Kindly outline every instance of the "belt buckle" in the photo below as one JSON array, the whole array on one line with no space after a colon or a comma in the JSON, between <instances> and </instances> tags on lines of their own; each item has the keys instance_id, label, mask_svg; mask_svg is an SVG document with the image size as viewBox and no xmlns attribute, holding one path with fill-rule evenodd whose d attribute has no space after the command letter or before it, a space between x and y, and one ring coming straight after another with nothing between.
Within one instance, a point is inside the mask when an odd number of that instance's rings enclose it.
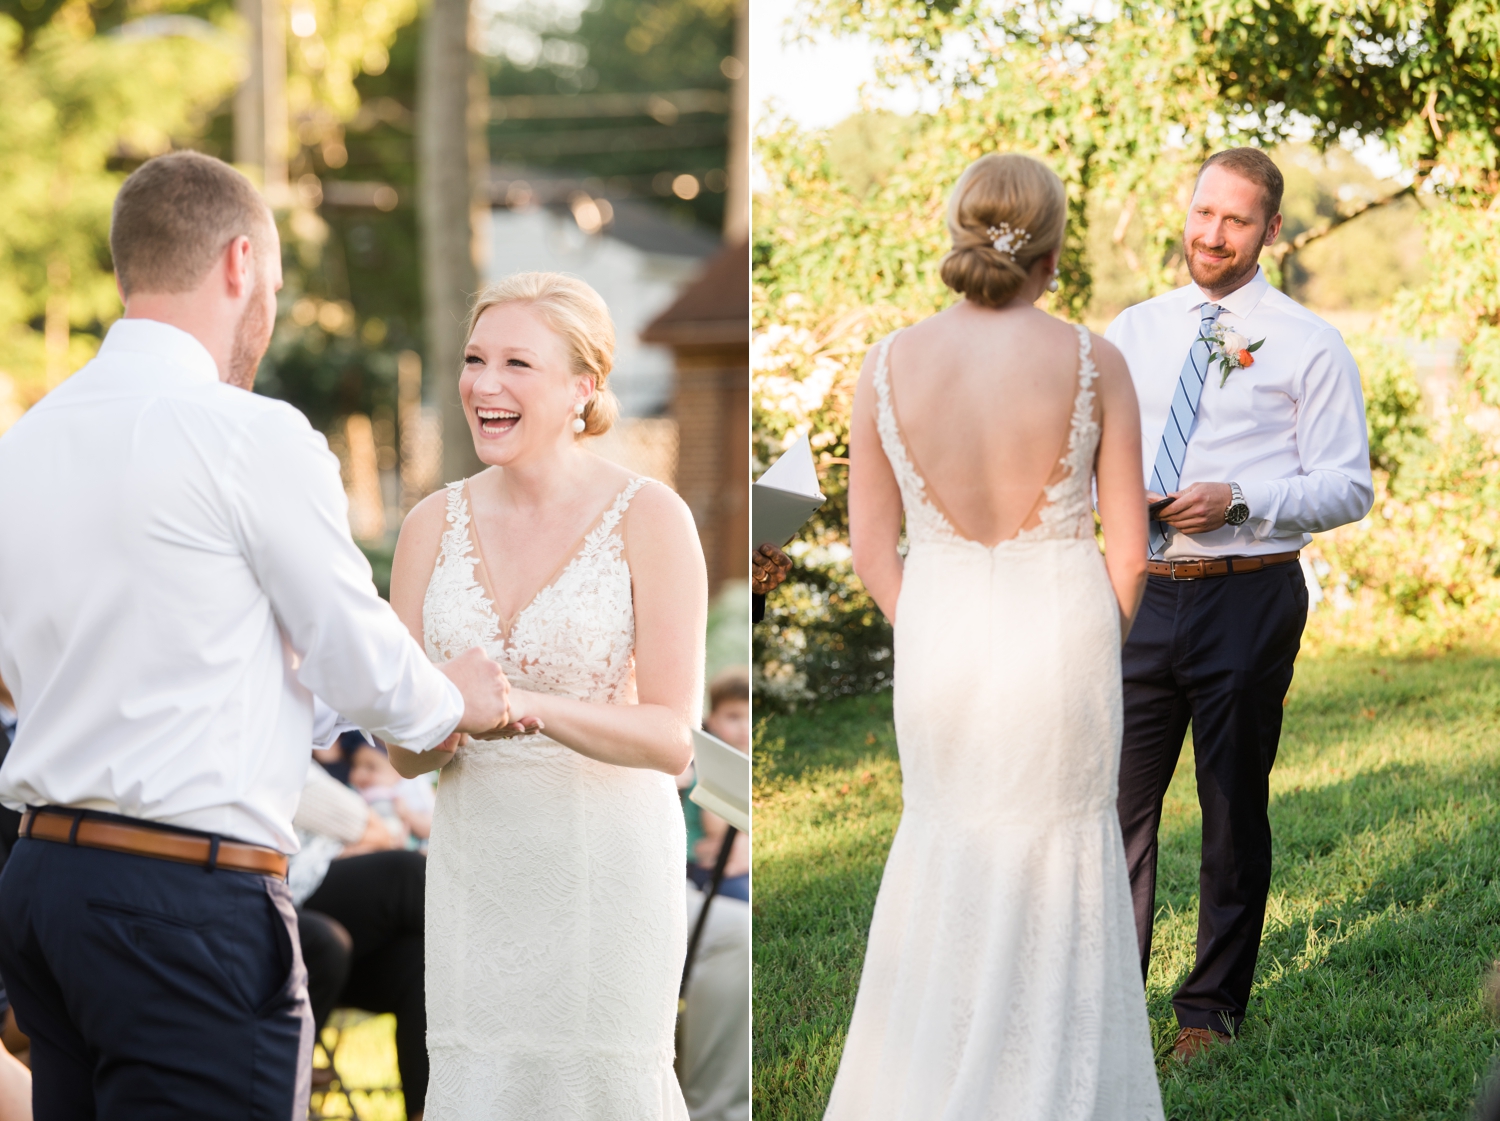
<instances>
[{"instance_id":1,"label":"belt buckle","mask_svg":"<svg viewBox=\"0 0 1500 1121\"><path fill-rule=\"evenodd\" d=\"M1175 582L1189 582L1203 577L1203 561L1197 560L1180 562L1176 561L1169 562L1170 566L1170 578ZM1197 575L1179 577L1177 573L1179 565L1185 569L1191 565L1198 565Z\"/></svg>"}]
</instances>

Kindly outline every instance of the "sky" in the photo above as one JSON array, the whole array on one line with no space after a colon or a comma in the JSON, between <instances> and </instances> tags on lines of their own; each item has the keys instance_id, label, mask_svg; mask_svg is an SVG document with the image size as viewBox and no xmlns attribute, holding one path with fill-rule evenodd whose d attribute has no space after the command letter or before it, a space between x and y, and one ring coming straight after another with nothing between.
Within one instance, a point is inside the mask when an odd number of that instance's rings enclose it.
<instances>
[{"instance_id":1,"label":"sky","mask_svg":"<svg viewBox=\"0 0 1500 1121\"><path fill-rule=\"evenodd\" d=\"M806 128L827 128L860 109L860 87L874 80L873 50L866 40L821 36L811 44L784 44L787 22L796 7L796 0L756 0L752 6L750 38L752 112L757 123L765 115L768 102ZM879 104L899 112L911 112L917 108L915 95L872 90Z\"/></svg>"}]
</instances>

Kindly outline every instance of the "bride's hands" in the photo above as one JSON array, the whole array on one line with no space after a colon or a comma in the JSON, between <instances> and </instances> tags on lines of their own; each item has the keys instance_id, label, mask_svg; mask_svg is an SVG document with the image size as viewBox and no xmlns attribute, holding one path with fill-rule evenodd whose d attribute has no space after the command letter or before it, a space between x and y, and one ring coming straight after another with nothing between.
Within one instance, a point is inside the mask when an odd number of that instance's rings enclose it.
<instances>
[{"instance_id":1,"label":"bride's hands","mask_svg":"<svg viewBox=\"0 0 1500 1121\"><path fill-rule=\"evenodd\" d=\"M525 722L531 721L544 722L542 710L545 705L546 695L522 688L512 688L510 695L510 715L513 720Z\"/></svg>"}]
</instances>

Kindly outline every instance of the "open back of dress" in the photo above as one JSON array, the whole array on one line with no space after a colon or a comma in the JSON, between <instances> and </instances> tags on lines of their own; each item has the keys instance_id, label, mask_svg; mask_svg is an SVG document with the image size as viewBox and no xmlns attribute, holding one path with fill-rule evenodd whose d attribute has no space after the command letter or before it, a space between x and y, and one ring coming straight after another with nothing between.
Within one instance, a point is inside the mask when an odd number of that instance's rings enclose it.
<instances>
[{"instance_id":1,"label":"open back of dress","mask_svg":"<svg viewBox=\"0 0 1500 1121\"><path fill-rule=\"evenodd\" d=\"M1092 531L1091 484L1100 428L1095 416L1090 335L1079 327L1080 373L1067 446L1032 525L992 547L960 536L937 506L906 450L892 405L884 340L874 374L879 434L901 490L909 545L895 627L895 721L903 778L904 810L876 903L861 987L827 1117L836 1121L956 1121L1012 1117L1040 1121L1159 1121L1162 1115L1145 1009L1124 853L1115 805L1122 722L1118 608Z\"/></svg>"}]
</instances>

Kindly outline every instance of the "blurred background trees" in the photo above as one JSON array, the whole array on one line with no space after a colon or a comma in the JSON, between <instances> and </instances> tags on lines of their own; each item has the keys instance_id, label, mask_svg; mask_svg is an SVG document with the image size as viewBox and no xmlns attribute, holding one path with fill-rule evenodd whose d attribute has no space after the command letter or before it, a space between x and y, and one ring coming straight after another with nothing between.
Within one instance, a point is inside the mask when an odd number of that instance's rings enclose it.
<instances>
[{"instance_id":1,"label":"blurred background trees","mask_svg":"<svg viewBox=\"0 0 1500 1121\"><path fill-rule=\"evenodd\" d=\"M234 162L259 182L278 216L286 277L276 332L256 389L295 403L326 436L344 464L353 527L379 565L405 509L433 487L475 468L465 418L455 406L459 339L468 299L495 268L560 267L631 294L629 307L606 291L621 332L619 380L630 414L662 417L670 405L672 355L639 343L637 335L700 271L722 242L736 175L730 141L734 86L745 70L736 50L734 0L7 0L0 0L0 350L0 430L92 355L118 311L106 236L117 184L143 160L174 147L194 147ZM518 239L506 218L524 218L548 237L526 261L496 255ZM676 448L657 426L664 456Z\"/></svg>"},{"instance_id":2,"label":"blurred background trees","mask_svg":"<svg viewBox=\"0 0 1500 1121\"><path fill-rule=\"evenodd\" d=\"M760 647L762 695L783 700L872 688L888 680L889 632L849 569L844 502L849 404L860 360L880 336L952 301L936 274L946 243L943 206L962 168L988 150L1026 150L1053 165L1069 189L1071 223L1053 310L1103 329L1121 308L1187 281L1180 245L1181 220L1199 162L1214 150L1243 142L1270 147L1288 177L1283 243L1262 258L1272 281L1340 325L1364 370L1380 496L1369 520L1318 539L1310 552L1330 604L1313 622L1313 642L1449 644L1500 625L1500 545L1491 529L1500 465L1500 269L1494 249L1499 231L1500 10L1493 0L1463 5L1194 0L1086 8L1063 2L1024 3L818 0L801 9L806 29L864 36L879 49L884 82L920 88L930 113L861 113L828 130L805 131L788 119L768 119L756 139L766 184L755 200L753 394L757 471L797 434L810 432L830 502L795 545L799 578L774 597Z\"/></svg>"}]
</instances>

